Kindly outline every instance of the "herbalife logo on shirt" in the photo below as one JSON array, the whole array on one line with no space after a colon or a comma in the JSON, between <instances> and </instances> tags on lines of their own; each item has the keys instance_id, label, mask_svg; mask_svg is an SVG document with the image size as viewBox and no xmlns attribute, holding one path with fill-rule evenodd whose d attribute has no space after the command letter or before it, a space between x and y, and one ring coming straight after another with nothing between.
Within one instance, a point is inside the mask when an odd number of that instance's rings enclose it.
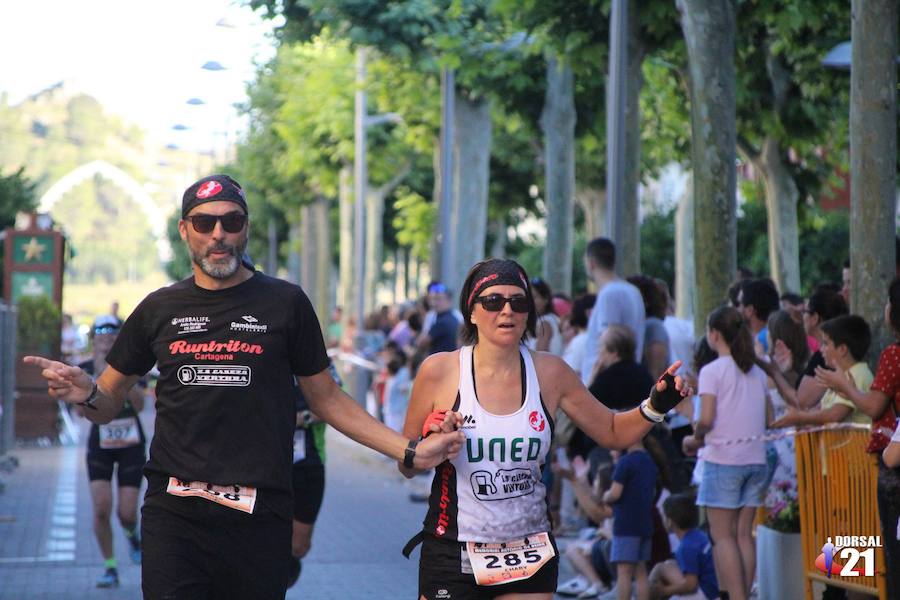
<instances>
[{"instance_id":1,"label":"herbalife logo on shirt","mask_svg":"<svg viewBox=\"0 0 900 600\"><path fill-rule=\"evenodd\" d=\"M258 324L258 319L251 315L245 315L241 317L244 322L231 322L231 330L234 331L259 332L266 332L268 326Z\"/></svg>"}]
</instances>

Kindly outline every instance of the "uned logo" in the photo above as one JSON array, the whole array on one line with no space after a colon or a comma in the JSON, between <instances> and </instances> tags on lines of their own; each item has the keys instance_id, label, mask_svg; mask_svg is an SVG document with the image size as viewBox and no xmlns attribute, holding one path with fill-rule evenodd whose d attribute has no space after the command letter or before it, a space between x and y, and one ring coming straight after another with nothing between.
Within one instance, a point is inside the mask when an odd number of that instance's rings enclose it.
<instances>
[{"instance_id":1,"label":"uned logo","mask_svg":"<svg viewBox=\"0 0 900 600\"><path fill-rule=\"evenodd\" d=\"M833 576L849 577L868 576L875 576L875 548L882 547L880 536L835 536L832 543L832 537L828 537L822 548L822 551L815 560L815 567L829 578ZM856 566L864 559L862 568ZM845 562L838 562L837 557Z\"/></svg>"}]
</instances>

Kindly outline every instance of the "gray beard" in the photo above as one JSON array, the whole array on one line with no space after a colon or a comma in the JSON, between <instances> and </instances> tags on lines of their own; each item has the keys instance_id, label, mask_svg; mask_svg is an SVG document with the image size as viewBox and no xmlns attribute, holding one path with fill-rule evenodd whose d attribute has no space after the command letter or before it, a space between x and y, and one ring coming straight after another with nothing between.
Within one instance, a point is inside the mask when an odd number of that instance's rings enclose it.
<instances>
[{"instance_id":1,"label":"gray beard","mask_svg":"<svg viewBox=\"0 0 900 600\"><path fill-rule=\"evenodd\" d=\"M240 256L242 256L247 244L246 238L244 242L237 245L233 248L235 255L231 256L224 264L213 262L208 256L195 254L191 252L192 261L207 275L215 279L223 280L229 278L235 274L241 263Z\"/></svg>"}]
</instances>

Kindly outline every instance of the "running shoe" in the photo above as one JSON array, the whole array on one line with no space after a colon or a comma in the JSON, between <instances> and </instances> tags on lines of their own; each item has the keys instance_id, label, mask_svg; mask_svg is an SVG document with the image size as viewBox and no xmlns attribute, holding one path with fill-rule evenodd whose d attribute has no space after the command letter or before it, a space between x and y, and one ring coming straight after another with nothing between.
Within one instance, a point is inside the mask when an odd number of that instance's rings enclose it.
<instances>
[{"instance_id":1,"label":"running shoe","mask_svg":"<svg viewBox=\"0 0 900 600\"><path fill-rule=\"evenodd\" d=\"M556 591L559 594L565 596L578 596L590 587L588 580L582 576L579 576L559 585Z\"/></svg>"},{"instance_id":2,"label":"running shoe","mask_svg":"<svg viewBox=\"0 0 900 600\"><path fill-rule=\"evenodd\" d=\"M593 583L585 590L578 595L577 599L581 600L598 598L599 595L605 593L607 590L607 588L601 584Z\"/></svg>"},{"instance_id":3,"label":"running shoe","mask_svg":"<svg viewBox=\"0 0 900 600\"><path fill-rule=\"evenodd\" d=\"M136 534L133 538L129 538L130 547L129 552L129 556L133 563L137 565L141 564L142 558L141 543L139 539Z\"/></svg>"},{"instance_id":4,"label":"running shoe","mask_svg":"<svg viewBox=\"0 0 900 600\"><path fill-rule=\"evenodd\" d=\"M114 568L107 568L103 576L98 579L96 583L96 588L115 588L119 587L119 580L117 570Z\"/></svg>"}]
</instances>

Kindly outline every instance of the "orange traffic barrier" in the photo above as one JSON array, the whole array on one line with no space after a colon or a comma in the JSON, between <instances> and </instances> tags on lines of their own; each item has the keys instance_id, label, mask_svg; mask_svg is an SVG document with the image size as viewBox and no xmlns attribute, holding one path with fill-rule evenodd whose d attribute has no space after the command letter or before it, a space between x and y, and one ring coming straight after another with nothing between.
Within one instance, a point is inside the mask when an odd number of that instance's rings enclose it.
<instances>
[{"instance_id":1,"label":"orange traffic barrier","mask_svg":"<svg viewBox=\"0 0 900 600\"><path fill-rule=\"evenodd\" d=\"M854 566L862 571L853 576L842 576L833 571L830 579L815 564L828 537L839 543L839 536L881 536L876 496L877 476L876 456L864 452L869 435L867 430L847 429L798 433L796 437L796 455L802 548L806 598L813 600L813 581L876 596L882 600L886 599L883 550L879 547L874 548L874 575L866 577L867 556L864 551ZM839 550L834 556L835 563L843 566L854 559L853 552L843 553Z\"/></svg>"}]
</instances>

